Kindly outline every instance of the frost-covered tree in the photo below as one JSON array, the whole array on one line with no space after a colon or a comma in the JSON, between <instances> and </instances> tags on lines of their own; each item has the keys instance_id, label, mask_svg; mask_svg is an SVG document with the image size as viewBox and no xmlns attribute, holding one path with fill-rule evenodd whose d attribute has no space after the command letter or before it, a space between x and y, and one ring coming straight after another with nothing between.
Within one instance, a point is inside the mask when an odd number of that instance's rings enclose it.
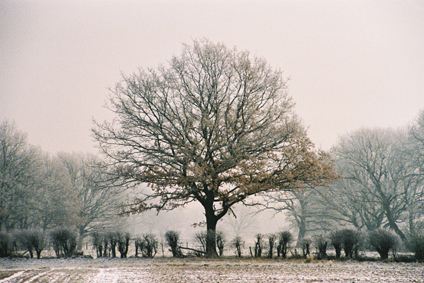
<instances>
[{"instance_id":1,"label":"frost-covered tree","mask_svg":"<svg viewBox=\"0 0 424 283\"><path fill-rule=\"evenodd\" d=\"M424 110L419 115L417 119L408 130L407 135L407 142L405 142L405 149L401 155L406 163L403 169L407 172L404 184L405 189L404 198L407 210L406 221L408 225L410 235L414 235L422 233L424 230Z\"/></svg>"},{"instance_id":2,"label":"frost-covered tree","mask_svg":"<svg viewBox=\"0 0 424 283\"><path fill-rule=\"evenodd\" d=\"M120 191L109 179L101 160L96 156L88 154L75 154L59 153L58 159L65 172L65 178L69 180L68 196L73 208L73 216L69 215L73 220L74 224L78 230L79 234L78 250L82 248L82 241L84 237L96 229L103 229L108 228L112 225L118 214L119 195Z\"/></svg>"},{"instance_id":3,"label":"frost-covered tree","mask_svg":"<svg viewBox=\"0 0 424 283\"><path fill-rule=\"evenodd\" d=\"M333 221L328 216L328 211L321 196L327 194L328 190L327 188L314 188L306 187L301 189L297 189L290 191L272 193L264 196L259 203L261 210L272 210L276 213L283 213L292 224L293 228L297 230L297 242L299 242L309 234L313 234L331 231Z\"/></svg>"},{"instance_id":4,"label":"frost-covered tree","mask_svg":"<svg viewBox=\"0 0 424 283\"><path fill-rule=\"evenodd\" d=\"M361 129L343 137L333 151L338 172L343 176L341 180L330 187L324 198L328 205L329 210L334 211L333 218L354 226L358 229L364 228L370 231L386 226L395 232L405 242L406 235L412 232L416 223L422 215L423 196L422 191L422 182L419 178L419 166L413 164L413 160L419 155L410 148L406 133L401 130L396 131L389 129Z\"/></svg>"},{"instance_id":5,"label":"frost-covered tree","mask_svg":"<svg viewBox=\"0 0 424 283\"><path fill-rule=\"evenodd\" d=\"M75 225L76 203L72 193L70 178L60 160L55 156L44 154L40 166L40 176L42 179L40 186L34 193L33 198L37 200L33 211L32 212L37 218L37 226L41 229L46 230L58 227L70 227Z\"/></svg>"},{"instance_id":6,"label":"frost-covered tree","mask_svg":"<svg viewBox=\"0 0 424 283\"><path fill-rule=\"evenodd\" d=\"M395 249L399 245L399 241L398 236L391 231L383 229L378 229L374 231L373 231L368 235L370 248L378 252L382 260L387 259L389 255L389 251Z\"/></svg>"},{"instance_id":7,"label":"frost-covered tree","mask_svg":"<svg viewBox=\"0 0 424 283\"><path fill-rule=\"evenodd\" d=\"M112 91L109 107L115 115L113 122L98 123L93 132L103 152L109 159L116 177L127 183L150 183L150 189L142 192L126 212L131 213L143 212L150 209L169 210L197 201L204 207L207 231L214 235L218 221L229 212L234 204L244 202L250 196L277 190L289 190L303 183L321 184L334 176L327 154L315 151L314 147L293 111L293 102L287 91L287 83L280 70L275 70L263 59L250 57L249 52L229 49L224 44L215 44L207 40L196 40L192 46L185 45L181 55L172 57L168 66L161 65L157 70L147 69L123 78ZM216 256L216 240L211 238L207 244L207 255Z\"/></svg>"},{"instance_id":8,"label":"frost-covered tree","mask_svg":"<svg viewBox=\"0 0 424 283\"><path fill-rule=\"evenodd\" d=\"M17 130L14 124L8 121L5 121L0 124L0 230L23 229L33 228L34 224L33 210L36 203L34 196L40 186L39 170L40 160L40 151L36 148L28 144L27 139L25 134Z\"/></svg>"}]
</instances>

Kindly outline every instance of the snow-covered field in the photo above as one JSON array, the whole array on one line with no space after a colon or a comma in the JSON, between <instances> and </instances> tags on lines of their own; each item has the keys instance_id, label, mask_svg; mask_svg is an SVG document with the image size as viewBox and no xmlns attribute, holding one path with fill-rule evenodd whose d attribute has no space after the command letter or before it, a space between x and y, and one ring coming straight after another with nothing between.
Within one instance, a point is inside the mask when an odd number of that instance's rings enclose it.
<instances>
[{"instance_id":1,"label":"snow-covered field","mask_svg":"<svg viewBox=\"0 0 424 283\"><path fill-rule=\"evenodd\" d=\"M279 260L232 259L232 258L209 260L195 258L181 259L166 258L144 259L137 258L121 259L109 259L105 258L93 259L75 258L77 259L0 259L0 282L424 282L424 263L398 263L341 261L314 261L306 264L303 260Z\"/></svg>"}]
</instances>

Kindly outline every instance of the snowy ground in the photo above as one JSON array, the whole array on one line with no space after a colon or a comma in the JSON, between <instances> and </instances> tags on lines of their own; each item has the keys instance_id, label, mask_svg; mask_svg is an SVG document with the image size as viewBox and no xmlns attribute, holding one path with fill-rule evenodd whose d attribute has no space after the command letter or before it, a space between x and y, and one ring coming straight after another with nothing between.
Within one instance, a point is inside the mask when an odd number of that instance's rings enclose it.
<instances>
[{"instance_id":1,"label":"snowy ground","mask_svg":"<svg viewBox=\"0 0 424 283\"><path fill-rule=\"evenodd\" d=\"M134 258L124 259L87 259L80 258L76 259L0 259L0 283L7 282L157 282L375 282L424 282L424 263L399 263L363 262L315 261L311 263L306 263L302 260L286 260L222 259L213 260L195 259L176 259L170 258L138 259Z\"/></svg>"}]
</instances>

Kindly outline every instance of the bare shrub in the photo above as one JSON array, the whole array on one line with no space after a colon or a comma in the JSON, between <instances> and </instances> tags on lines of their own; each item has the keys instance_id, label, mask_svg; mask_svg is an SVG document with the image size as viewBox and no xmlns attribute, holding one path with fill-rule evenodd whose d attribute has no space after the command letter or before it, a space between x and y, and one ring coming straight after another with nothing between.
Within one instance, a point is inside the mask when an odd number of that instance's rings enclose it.
<instances>
[{"instance_id":1,"label":"bare shrub","mask_svg":"<svg viewBox=\"0 0 424 283\"><path fill-rule=\"evenodd\" d=\"M103 233L98 232L94 232L90 235L92 236L93 247L95 248L97 257L99 257L106 256L106 252L107 246L105 248L105 241L107 242L106 235Z\"/></svg>"},{"instance_id":2,"label":"bare shrub","mask_svg":"<svg viewBox=\"0 0 424 283\"><path fill-rule=\"evenodd\" d=\"M310 256L310 246L312 242L313 241L309 238L303 238L300 242L299 244L302 249L302 256L306 258L309 254Z\"/></svg>"},{"instance_id":3,"label":"bare shrub","mask_svg":"<svg viewBox=\"0 0 424 283\"><path fill-rule=\"evenodd\" d=\"M277 257L282 256L282 258L286 258L289 247L290 244L293 238L292 234L288 231L284 231L279 234L277 249Z\"/></svg>"},{"instance_id":4,"label":"bare shrub","mask_svg":"<svg viewBox=\"0 0 424 283\"><path fill-rule=\"evenodd\" d=\"M139 254L139 250L140 252L143 257L142 251L143 253L144 246L144 242L142 238L138 237L137 238L136 237L134 241L135 251L135 257L137 258Z\"/></svg>"},{"instance_id":5,"label":"bare shrub","mask_svg":"<svg viewBox=\"0 0 424 283\"><path fill-rule=\"evenodd\" d=\"M241 237L239 236L238 236L234 238L231 244L236 250L236 253L237 257L241 257L242 255L242 246L243 242Z\"/></svg>"},{"instance_id":6,"label":"bare shrub","mask_svg":"<svg viewBox=\"0 0 424 283\"><path fill-rule=\"evenodd\" d=\"M411 236L408 242L409 249L415 254L415 259L418 261L424 261L424 234L421 234L417 235Z\"/></svg>"},{"instance_id":7,"label":"bare shrub","mask_svg":"<svg viewBox=\"0 0 424 283\"><path fill-rule=\"evenodd\" d=\"M255 241L254 256L256 257L260 257L262 256L263 242L263 235L259 233L255 235Z\"/></svg>"},{"instance_id":8,"label":"bare shrub","mask_svg":"<svg viewBox=\"0 0 424 283\"><path fill-rule=\"evenodd\" d=\"M206 231L202 231L195 234L195 239L200 245L200 250L205 253L206 253L207 243L207 233ZM202 255L202 253L196 253L197 257L198 256Z\"/></svg>"},{"instance_id":9,"label":"bare shrub","mask_svg":"<svg viewBox=\"0 0 424 283\"><path fill-rule=\"evenodd\" d=\"M183 255L180 248L180 242L179 244L180 239L180 235L179 232L172 230L165 232L165 239L167 244L170 248L170 250L172 253L173 257L182 257Z\"/></svg>"},{"instance_id":10,"label":"bare shrub","mask_svg":"<svg viewBox=\"0 0 424 283\"><path fill-rule=\"evenodd\" d=\"M316 248L317 252L317 255L318 259L322 259L327 257L327 248L328 242L327 238L322 235L318 235L314 237L314 244Z\"/></svg>"},{"instance_id":11,"label":"bare shrub","mask_svg":"<svg viewBox=\"0 0 424 283\"><path fill-rule=\"evenodd\" d=\"M218 231L219 232L216 232L212 230L207 230L209 231L204 231L196 233L195 235L195 239L200 245L200 249L198 250L190 249L195 252L196 256L202 256L207 254L208 247L207 247L212 241L212 245L214 242L214 246L218 247L218 249L223 249L219 252L223 253L223 251L225 244L222 232ZM220 241L219 243L217 242Z\"/></svg>"},{"instance_id":12,"label":"bare shrub","mask_svg":"<svg viewBox=\"0 0 424 283\"><path fill-rule=\"evenodd\" d=\"M38 259L40 259L42 251L44 250L45 246L45 241L44 232L40 230L23 230L19 232L18 232L16 236L20 245L26 250L27 250L30 256L30 258L33 258L34 250Z\"/></svg>"},{"instance_id":13,"label":"bare shrub","mask_svg":"<svg viewBox=\"0 0 424 283\"><path fill-rule=\"evenodd\" d=\"M218 253L220 257L221 255L222 257L225 246L225 239L224 235L222 231L217 231L216 234L216 245L218 249Z\"/></svg>"},{"instance_id":14,"label":"bare shrub","mask_svg":"<svg viewBox=\"0 0 424 283\"><path fill-rule=\"evenodd\" d=\"M268 243L269 247L268 252L268 258L272 258L273 256L275 243L277 238L278 237L274 234L269 234L268 237Z\"/></svg>"},{"instance_id":15,"label":"bare shrub","mask_svg":"<svg viewBox=\"0 0 424 283\"><path fill-rule=\"evenodd\" d=\"M64 256L68 257L72 255L74 252L77 246L77 240L76 242L77 235L73 230L66 228L58 228L54 230L50 234L54 249L57 257Z\"/></svg>"},{"instance_id":16,"label":"bare shrub","mask_svg":"<svg viewBox=\"0 0 424 283\"><path fill-rule=\"evenodd\" d=\"M388 259L389 251L395 249L399 243L399 239L397 235L390 231L383 229L378 229L369 233L369 237L368 237L370 248L378 252L382 260L387 259Z\"/></svg>"},{"instance_id":17,"label":"bare shrub","mask_svg":"<svg viewBox=\"0 0 424 283\"><path fill-rule=\"evenodd\" d=\"M158 242L155 235L153 234L147 234L143 236L142 244L142 248L141 251L143 255L143 257L153 258L156 254L157 252Z\"/></svg>"},{"instance_id":18,"label":"bare shrub","mask_svg":"<svg viewBox=\"0 0 424 283\"><path fill-rule=\"evenodd\" d=\"M353 229L341 229L330 234L330 238L333 245L336 251L336 258L340 258L342 248L343 249L347 258L351 258L355 255L356 257L361 239L361 235L360 231Z\"/></svg>"},{"instance_id":19,"label":"bare shrub","mask_svg":"<svg viewBox=\"0 0 424 283\"><path fill-rule=\"evenodd\" d=\"M335 250L336 254L336 258L340 258L341 254L342 247L343 243L342 234L341 236L340 230L337 230L339 231L331 232L330 237L331 242Z\"/></svg>"},{"instance_id":20,"label":"bare shrub","mask_svg":"<svg viewBox=\"0 0 424 283\"><path fill-rule=\"evenodd\" d=\"M0 257L7 257L11 256L13 250L13 246L12 239L9 233L0 231Z\"/></svg>"},{"instance_id":21,"label":"bare shrub","mask_svg":"<svg viewBox=\"0 0 424 283\"><path fill-rule=\"evenodd\" d=\"M356 258L357 254L361 238L361 234L360 231L353 229L343 229L341 231L343 247L345 254L346 257L351 258L355 255Z\"/></svg>"},{"instance_id":22,"label":"bare shrub","mask_svg":"<svg viewBox=\"0 0 424 283\"><path fill-rule=\"evenodd\" d=\"M103 255L104 257L108 257L109 255L108 256L109 245L111 241L110 240L107 236L107 234L106 234L102 237L103 239L103 245L102 243L103 249ZM116 253L115 254L116 256Z\"/></svg>"},{"instance_id":23,"label":"bare shrub","mask_svg":"<svg viewBox=\"0 0 424 283\"><path fill-rule=\"evenodd\" d=\"M109 243L110 247L110 256L113 258L117 257L116 256L116 249L118 244L119 238L119 237L118 233L114 232L110 232L106 234L105 238L105 242ZM106 252L106 249L105 250Z\"/></svg>"},{"instance_id":24,"label":"bare shrub","mask_svg":"<svg viewBox=\"0 0 424 283\"><path fill-rule=\"evenodd\" d=\"M17 241L19 244L19 250L23 249L24 250L29 253L30 258L33 258L33 247L31 242L29 238L29 234L27 230L22 230L20 231L16 231L14 235L16 237Z\"/></svg>"},{"instance_id":25,"label":"bare shrub","mask_svg":"<svg viewBox=\"0 0 424 283\"><path fill-rule=\"evenodd\" d=\"M128 251L129 247L130 235L128 232L116 232L115 234L117 242L118 250L120 253L120 257L122 258L126 258L127 256Z\"/></svg>"}]
</instances>

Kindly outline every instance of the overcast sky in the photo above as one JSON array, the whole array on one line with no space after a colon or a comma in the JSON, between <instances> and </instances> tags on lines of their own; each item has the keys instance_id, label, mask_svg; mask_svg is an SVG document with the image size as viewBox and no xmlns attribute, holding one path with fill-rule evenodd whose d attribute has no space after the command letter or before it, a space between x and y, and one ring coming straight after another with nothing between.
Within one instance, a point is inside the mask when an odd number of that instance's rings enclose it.
<instances>
[{"instance_id":1,"label":"overcast sky","mask_svg":"<svg viewBox=\"0 0 424 283\"><path fill-rule=\"evenodd\" d=\"M328 149L337 142L339 136L361 127L401 127L413 121L424 108L424 0L334 1L263 1L176 0L172 1L89 1L13 1L0 1L0 121L7 120L14 121L19 130L26 132L30 143L52 153L60 151L96 152L91 132L93 118L102 121L113 117L103 106L109 91L120 79L121 73L132 74L139 67L154 67L181 53L182 43L191 44L193 39L206 37L214 42L223 42L229 47L237 46L241 50L249 50L255 56L263 57L274 67L284 70L284 75L290 78L289 87L290 93L296 103L296 111L308 128L309 137L319 148Z\"/></svg>"}]
</instances>

